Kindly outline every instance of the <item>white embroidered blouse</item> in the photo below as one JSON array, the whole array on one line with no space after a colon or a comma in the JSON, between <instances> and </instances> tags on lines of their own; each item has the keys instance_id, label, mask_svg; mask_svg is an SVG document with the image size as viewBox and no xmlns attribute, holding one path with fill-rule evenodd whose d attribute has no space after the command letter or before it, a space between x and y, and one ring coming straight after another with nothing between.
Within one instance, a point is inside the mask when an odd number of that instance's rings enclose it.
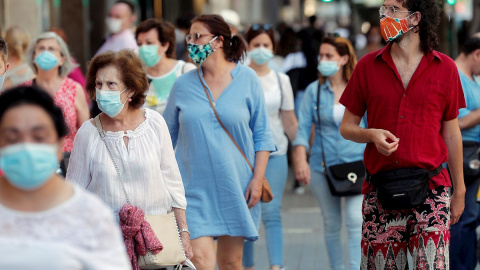
<instances>
[{"instance_id":1,"label":"white embroidered blouse","mask_svg":"<svg viewBox=\"0 0 480 270\"><path fill-rule=\"evenodd\" d=\"M72 197L59 205L47 210L39 212L23 212L10 209L0 204L0 269L18 270L29 269L38 269L61 270L65 269L78 270L82 269L114 270L118 269L125 270L131 268L120 231L110 210L96 197L86 192L80 187L74 185L74 193Z\"/></svg>"},{"instance_id":2,"label":"white embroidered blouse","mask_svg":"<svg viewBox=\"0 0 480 270\"><path fill-rule=\"evenodd\" d=\"M74 141L74 145L68 168L67 180L74 182L99 196L107 205L111 207L118 221L118 213L122 206L127 202L124 191L106 147L107 143L117 165L126 188L131 204L144 210L147 215L164 214L170 211L172 207L186 209L186 201L184 188L176 160L168 128L162 116L153 110L145 109L146 120L139 125L135 130L113 132L107 131L104 141L100 136L95 126L89 121L85 122L78 131ZM123 140L124 135L129 138L128 150Z\"/></svg>"}]
</instances>

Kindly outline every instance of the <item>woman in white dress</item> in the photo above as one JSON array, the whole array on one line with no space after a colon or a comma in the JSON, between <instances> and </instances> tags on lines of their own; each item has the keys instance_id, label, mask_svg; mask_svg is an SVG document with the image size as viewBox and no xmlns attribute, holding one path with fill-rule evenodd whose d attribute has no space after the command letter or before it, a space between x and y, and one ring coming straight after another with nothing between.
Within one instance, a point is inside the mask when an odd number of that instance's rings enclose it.
<instances>
[{"instance_id":1,"label":"woman in white dress","mask_svg":"<svg viewBox=\"0 0 480 270\"><path fill-rule=\"evenodd\" d=\"M118 214L123 205L127 203L125 188L131 204L142 209L146 215L158 215L173 211L177 220L183 245L187 258L193 257L192 249L190 245L190 233L187 226L185 215L186 201L184 187L175 157L169 132L163 117L155 111L147 108L142 108L148 87L147 77L138 56L132 50L124 50L117 52L108 52L97 55L91 61L87 74L86 88L90 96L96 100L102 113L98 115L105 134L104 139L100 136L93 119L85 122L77 132L67 174L67 180L74 182L99 196L111 208L118 220ZM120 181L115 167L117 167L121 177Z\"/></svg>"},{"instance_id":2,"label":"woman in white dress","mask_svg":"<svg viewBox=\"0 0 480 270\"><path fill-rule=\"evenodd\" d=\"M110 210L97 198L77 186L67 182L55 172L63 155L61 146L67 131L61 109L55 105L50 95L42 90L30 87L18 87L0 94L0 164L3 174L0 179L0 269L47 269L51 270L64 269L74 270L87 269L130 269L125 248L122 244L121 234Z\"/></svg>"}]
</instances>

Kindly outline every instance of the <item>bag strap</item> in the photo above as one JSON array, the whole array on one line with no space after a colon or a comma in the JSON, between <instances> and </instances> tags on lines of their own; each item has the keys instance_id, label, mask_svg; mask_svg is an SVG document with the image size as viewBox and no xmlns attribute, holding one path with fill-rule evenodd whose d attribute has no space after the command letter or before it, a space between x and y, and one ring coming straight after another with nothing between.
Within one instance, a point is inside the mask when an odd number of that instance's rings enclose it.
<instances>
[{"instance_id":1,"label":"bag strap","mask_svg":"<svg viewBox=\"0 0 480 270\"><path fill-rule=\"evenodd\" d=\"M127 191L121 176L120 172L116 163L110 150L108 145L105 140L105 133L103 129L103 127L100 120L100 114L94 118L94 120L95 124L100 136L104 142L111 160L112 160L114 166L118 177L122 185L123 190L126 198L127 204L131 204L129 198Z\"/></svg>"},{"instance_id":2,"label":"bag strap","mask_svg":"<svg viewBox=\"0 0 480 270\"><path fill-rule=\"evenodd\" d=\"M320 81L318 81L317 98L317 113L318 123L317 123L319 131L320 141L322 156L322 157L323 160L322 165L325 171L327 167L326 160L324 150L323 141L323 137L321 133L321 127L320 108L320 104L321 90L321 86Z\"/></svg>"},{"instance_id":3,"label":"bag strap","mask_svg":"<svg viewBox=\"0 0 480 270\"><path fill-rule=\"evenodd\" d=\"M201 77L199 68L197 68L197 73L200 81L207 97L209 101L210 106L212 109L217 120L223 129L227 134L231 140L235 145L244 158L251 169L253 171L255 170L246 156L233 137L226 128L221 121L215 109L215 107L213 103L205 85Z\"/></svg>"}]
</instances>

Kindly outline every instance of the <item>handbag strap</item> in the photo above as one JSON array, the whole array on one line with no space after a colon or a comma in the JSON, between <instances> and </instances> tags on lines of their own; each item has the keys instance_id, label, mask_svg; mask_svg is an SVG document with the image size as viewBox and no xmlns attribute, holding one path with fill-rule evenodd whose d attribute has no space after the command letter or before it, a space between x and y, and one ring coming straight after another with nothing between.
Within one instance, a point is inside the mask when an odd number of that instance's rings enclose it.
<instances>
[{"instance_id":1,"label":"handbag strap","mask_svg":"<svg viewBox=\"0 0 480 270\"><path fill-rule=\"evenodd\" d=\"M209 101L210 106L212 109L217 120L223 129L237 148L244 158L251 169L253 171L255 170L246 156L233 137L226 128L221 121L215 109L215 107L213 103L205 85L201 77L199 68L197 68L197 73L200 81L207 97Z\"/></svg>"},{"instance_id":2,"label":"handbag strap","mask_svg":"<svg viewBox=\"0 0 480 270\"><path fill-rule=\"evenodd\" d=\"M321 90L321 86L320 81L318 81L317 98L317 112L318 124L317 122L319 132L321 149L323 162L321 163L325 171L327 166L324 150L323 141L323 137L321 133L321 127L320 108L320 104Z\"/></svg>"},{"instance_id":3,"label":"handbag strap","mask_svg":"<svg viewBox=\"0 0 480 270\"><path fill-rule=\"evenodd\" d=\"M109 147L105 140L105 132L101 123L100 118L100 114L94 118L94 120L95 124L100 136L104 142L111 160L112 160L114 166L118 177L122 185L123 190L126 198L127 204L131 204L129 198L126 188L121 176L120 172L111 152Z\"/></svg>"}]
</instances>

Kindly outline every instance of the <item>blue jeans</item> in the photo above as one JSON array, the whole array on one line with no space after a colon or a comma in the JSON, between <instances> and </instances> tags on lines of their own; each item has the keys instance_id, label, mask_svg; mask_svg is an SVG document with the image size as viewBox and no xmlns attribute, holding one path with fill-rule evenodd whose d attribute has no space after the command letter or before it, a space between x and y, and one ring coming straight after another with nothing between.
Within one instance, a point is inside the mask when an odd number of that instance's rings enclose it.
<instances>
[{"instance_id":1,"label":"blue jeans","mask_svg":"<svg viewBox=\"0 0 480 270\"><path fill-rule=\"evenodd\" d=\"M345 266L344 253L341 240L342 222L342 212L341 199L345 198L347 238L350 261L350 269L360 270L361 252L362 222L362 207L363 195L359 195L342 197L338 197L331 195L326 178L324 174L316 171L311 171L311 181L310 186L314 195L320 206L324 224L324 234L331 270L345 270Z\"/></svg>"},{"instance_id":2,"label":"blue jeans","mask_svg":"<svg viewBox=\"0 0 480 270\"><path fill-rule=\"evenodd\" d=\"M281 211L281 207L284 189L286 184L288 166L286 154L279 156L270 156L267 166L265 175L271 187L274 197L272 201L268 203L261 203L261 215L263 223L265 227L267 246L269 257L270 266L277 265L283 267L283 237ZM244 243L243 258L243 267L254 267L254 242L247 241Z\"/></svg>"},{"instance_id":3,"label":"blue jeans","mask_svg":"<svg viewBox=\"0 0 480 270\"><path fill-rule=\"evenodd\" d=\"M450 269L461 270L471 270L475 269L477 262L476 256L477 240L476 228L479 215L480 207L476 201L476 197L480 182L480 178L466 185L465 204L464 212L462 214L458 222L450 227Z\"/></svg>"}]
</instances>

